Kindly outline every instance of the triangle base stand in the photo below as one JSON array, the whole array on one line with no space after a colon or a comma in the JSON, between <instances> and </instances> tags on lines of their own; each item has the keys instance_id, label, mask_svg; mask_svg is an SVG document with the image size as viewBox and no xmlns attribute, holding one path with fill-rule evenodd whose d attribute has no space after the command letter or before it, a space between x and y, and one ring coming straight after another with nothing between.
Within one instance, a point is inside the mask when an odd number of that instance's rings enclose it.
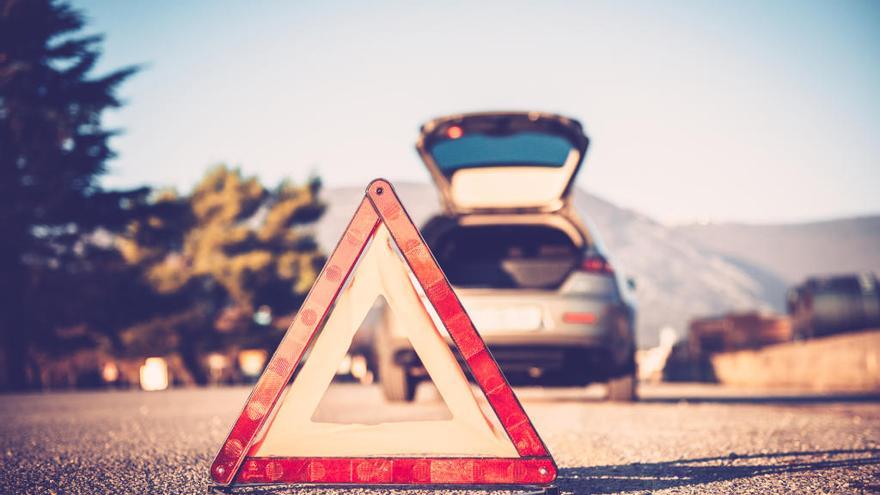
<instances>
[{"instance_id":1,"label":"triangle base stand","mask_svg":"<svg viewBox=\"0 0 880 495\"><path fill-rule=\"evenodd\" d=\"M268 484L241 486L229 486L213 484L206 490L206 495L252 495L275 494L277 489L294 490L326 490L330 489L349 490L354 488L362 492L388 493L389 490L404 492L412 491L449 490L473 492L475 495L481 492L490 493L500 490L517 492L515 495L560 495L560 490L557 485L469 485L465 486L459 485L383 485L379 486L359 485L355 486L343 484L335 485L293 484Z\"/></svg>"}]
</instances>

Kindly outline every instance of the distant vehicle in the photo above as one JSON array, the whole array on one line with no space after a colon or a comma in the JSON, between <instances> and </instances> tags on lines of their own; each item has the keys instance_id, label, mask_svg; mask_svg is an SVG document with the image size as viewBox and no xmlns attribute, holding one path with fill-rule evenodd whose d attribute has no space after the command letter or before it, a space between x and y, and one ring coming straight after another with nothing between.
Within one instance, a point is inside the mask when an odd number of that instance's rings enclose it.
<instances>
[{"instance_id":1,"label":"distant vehicle","mask_svg":"<svg viewBox=\"0 0 880 495\"><path fill-rule=\"evenodd\" d=\"M793 334L795 339L804 339L869 328L880 328L880 293L877 275L868 273L822 277L811 277L801 284L789 290L787 296L787 308L793 324Z\"/></svg>"},{"instance_id":2,"label":"distant vehicle","mask_svg":"<svg viewBox=\"0 0 880 495\"><path fill-rule=\"evenodd\" d=\"M636 392L633 280L624 280L613 268L596 237L574 211L569 196L589 142L579 122L565 117L542 113L476 113L439 118L424 124L416 147L440 192L445 211L429 219L420 230L501 368L511 383L573 386L608 381L610 400L635 400ZM377 328L375 352L382 389L387 400L412 401L417 383L427 375L404 333L386 311L385 323Z\"/></svg>"},{"instance_id":3,"label":"distant vehicle","mask_svg":"<svg viewBox=\"0 0 880 495\"><path fill-rule=\"evenodd\" d=\"M730 312L722 315L691 320L688 333L688 351L693 357L705 356L716 353L729 352L746 349L756 349L769 345L790 341L792 337L791 320L786 316L760 311L746 311L742 312Z\"/></svg>"}]
</instances>

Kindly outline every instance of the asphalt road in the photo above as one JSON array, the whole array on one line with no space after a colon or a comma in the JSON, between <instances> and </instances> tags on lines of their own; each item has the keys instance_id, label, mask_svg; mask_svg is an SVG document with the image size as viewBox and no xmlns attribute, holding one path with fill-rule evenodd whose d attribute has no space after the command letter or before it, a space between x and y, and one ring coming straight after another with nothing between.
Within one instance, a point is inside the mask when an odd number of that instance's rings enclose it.
<instances>
[{"instance_id":1,"label":"asphalt road","mask_svg":"<svg viewBox=\"0 0 880 495\"><path fill-rule=\"evenodd\" d=\"M598 391L522 389L517 392L560 467L559 486L563 493L880 493L880 396L820 397L787 392L755 397L749 392L709 386L664 386L643 387L644 400L636 404L611 404L598 400ZM0 493L160 493L177 494L208 492L208 466L248 393L246 387L150 392L55 393L0 396L0 434L3 456L0 466ZM381 400L377 387L333 385L317 413L322 419L345 420L426 417L442 413L445 407L430 386L421 388L416 406L387 407ZM283 490L279 493L365 493L361 490Z\"/></svg>"}]
</instances>

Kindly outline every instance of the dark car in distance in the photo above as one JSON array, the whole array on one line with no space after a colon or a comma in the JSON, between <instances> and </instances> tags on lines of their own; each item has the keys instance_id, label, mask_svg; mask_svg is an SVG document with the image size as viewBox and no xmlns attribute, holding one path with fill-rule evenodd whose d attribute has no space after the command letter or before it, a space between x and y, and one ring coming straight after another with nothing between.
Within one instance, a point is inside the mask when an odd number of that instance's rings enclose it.
<instances>
[{"instance_id":1,"label":"dark car in distance","mask_svg":"<svg viewBox=\"0 0 880 495\"><path fill-rule=\"evenodd\" d=\"M789 290L787 296L787 309L792 320L793 336L796 340L802 340L850 331L872 328L880 328L880 293L877 275L869 273L810 277L801 284Z\"/></svg>"}]
</instances>

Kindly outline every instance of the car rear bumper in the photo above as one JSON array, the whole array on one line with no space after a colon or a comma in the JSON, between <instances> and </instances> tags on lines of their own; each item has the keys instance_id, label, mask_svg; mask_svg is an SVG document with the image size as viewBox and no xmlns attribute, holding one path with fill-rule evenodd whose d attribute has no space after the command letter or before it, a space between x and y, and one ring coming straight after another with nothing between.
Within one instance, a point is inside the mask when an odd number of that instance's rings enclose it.
<instances>
[{"instance_id":1,"label":"car rear bumper","mask_svg":"<svg viewBox=\"0 0 880 495\"><path fill-rule=\"evenodd\" d=\"M632 312L629 307L611 298L566 297L555 294L476 294L470 290L463 298L464 306L475 316L474 323L483 339L510 382L518 384L572 385L603 381L633 372L635 347ZM507 308L524 306L540 307L543 316L537 324L524 324L517 330L507 329L501 325L488 325L485 319L480 322L479 313L486 308ZM391 355L397 364L406 367L413 376L425 376L426 372L406 336L406 330L398 327L391 318L385 345L391 346ZM563 316L570 312L590 316L591 323L570 322ZM446 338L455 354L455 348L447 334ZM495 321L502 324L508 321L502 318ZM444 332L441 322L437 321L438 328Z\"/></svg>"},{"instance_id":2,"label":"car rear bumper","mask_svg":"<svg viewBox=\"0 0 880 495\"><path fill-rule=\"evenodd\" d=\"M494 335L485 339L490 351L509 381L518 385L533 384L563 386L584 385L631 373L635 370L633 356L634 344L625 345L599 336L591 338L584 335L561 335L557 333L546 337L543 342L532 335ZM408 340L395 345L396 350L393 354L396 364L406 367L414 375L423 377L426 373L417 354L410 346ZM459 362L464 362L454 345L450 346Z\"/></svg>"}]
</instances>

